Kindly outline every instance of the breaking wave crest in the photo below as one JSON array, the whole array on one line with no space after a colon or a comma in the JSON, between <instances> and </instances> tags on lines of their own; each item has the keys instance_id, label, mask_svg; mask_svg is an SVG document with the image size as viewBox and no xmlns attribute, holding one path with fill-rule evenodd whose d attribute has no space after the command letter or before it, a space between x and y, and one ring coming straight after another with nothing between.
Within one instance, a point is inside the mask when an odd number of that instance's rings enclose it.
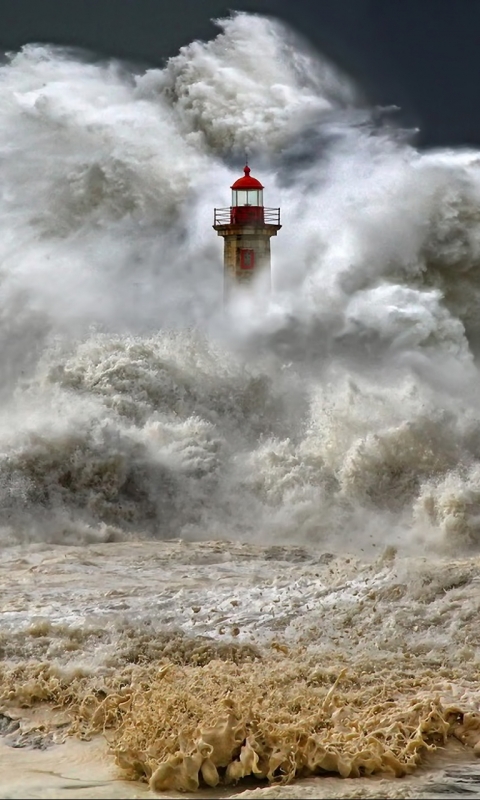
<instances>
[{"instance_id":1,"label":"breaking wave crest","mask_svg":"<svg viewBox=\"0 0 480 800\"><path fill-rule=\"evenodd\" d=\"M64 50L30 45L9 59L0 71L5 100L0 127L3 178L0 250L2 273L1 325L4 417L0 466L3 522L8 538L14 530L60 530L77 519L80 526L112 525L120 531L162 537L250 536L347 541L383 537L386 527L409 544L427 537L440 546L477 545L476 501L460 500L457 512L444 511L446 490L474 497L479 453L479 420L476 412L480 225L480 162L477 152L420 153L388 124L377 124L349 80L273 20L238 13L220 22L221 32L211 43L194 42L160 68L133 75L120 65L94 63ZM221 308L221 252L209 224L213 205L223 205L233 175L232 154L246 147L257 160L270 196L282 206L284 225L274 249L274 295L238 297L223 315Z\"/></svg>"}]
</instances>

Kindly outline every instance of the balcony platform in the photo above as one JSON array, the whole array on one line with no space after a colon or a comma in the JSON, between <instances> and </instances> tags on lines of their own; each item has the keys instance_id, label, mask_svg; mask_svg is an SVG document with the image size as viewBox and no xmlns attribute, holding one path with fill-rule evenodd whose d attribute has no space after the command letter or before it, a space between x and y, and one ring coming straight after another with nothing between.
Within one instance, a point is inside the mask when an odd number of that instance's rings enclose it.
<instances>
[{"instance_id":1,"label":"balcony platform","mask_svg":"<svg viewBox=\"0 0 480 800\"><path fill-rule=\"evenodd\" d=\"M236 227L246 228L246 227L271 229L273 227L280 229L280 208L268 208L260 206L237 206L239 207L214 208L214 229Z\"/></svg>"}]
</instances>

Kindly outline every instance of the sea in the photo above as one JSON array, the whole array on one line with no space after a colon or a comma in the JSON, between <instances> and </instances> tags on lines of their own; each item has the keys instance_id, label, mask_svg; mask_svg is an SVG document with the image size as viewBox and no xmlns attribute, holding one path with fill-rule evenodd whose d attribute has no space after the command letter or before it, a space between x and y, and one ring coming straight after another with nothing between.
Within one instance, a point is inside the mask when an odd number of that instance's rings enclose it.
<instances>
[{"instance_id":1,"label":"sea","mask_svg":"<svg viewBox=\"0 0 480 800\"><path fill-rule=\"evenodd\" d=\"M373 108L363 87L274 18L234 12L218 22L214 39L187 44L160 69L109 60L82 51L33 43L3 57L0 76L0 798L348 798L480 798L480 371L480 153L471 149L419 150L395 108ZM246 159L265 187L266 206L281 208L282 228L272 242L272 292L261 280L223 300L223 242L212 229L214 208L230 205L230 186L241 174Z\"/></svg>"}]
</instances>

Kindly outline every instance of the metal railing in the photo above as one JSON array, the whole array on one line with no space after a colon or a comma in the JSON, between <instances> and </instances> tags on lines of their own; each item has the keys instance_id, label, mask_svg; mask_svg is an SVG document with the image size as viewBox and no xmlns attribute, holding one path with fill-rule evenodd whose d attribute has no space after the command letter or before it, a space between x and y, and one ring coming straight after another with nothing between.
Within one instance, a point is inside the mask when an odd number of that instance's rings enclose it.
<instances>
[{"instance_id":1,"label":"metal railing","mask_svg":"<svg viewBox=\"0 0 480 800\"><path fill-rule=\"evenodd\" d=\"M259 225L266 224L280 226L280 208L273 208L250 206L242 206L238 207L214 208L214 225L248 224Z\"/></svg>"},{"instance_id":2,"label":"metal railing","mask_svg":"<svg viewBox=\"0 0 480 800\"><path fill-rule=\"evenodd\" d=\"M231 223L231 208L214 208L214 225L227 225Z\"/></svg>"},{"instance_id":3,"label":"metal railing","mask_svg":"<svg viewBox=\"0 0 480 800\"><path fill-rule=\"evenodd\" d=\"M264 217L265 223L269 224L280 225L280 208L264 208Z\"/></svg>"}]
</instances>

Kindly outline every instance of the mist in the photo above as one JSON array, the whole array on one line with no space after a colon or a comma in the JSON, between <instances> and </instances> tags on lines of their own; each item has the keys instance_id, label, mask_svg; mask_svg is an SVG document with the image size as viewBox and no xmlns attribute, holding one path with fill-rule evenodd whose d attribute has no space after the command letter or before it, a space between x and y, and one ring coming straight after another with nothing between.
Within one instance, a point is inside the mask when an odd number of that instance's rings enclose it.
<instances>
[{"instance_id":1,"label":"mist","mask_svg":"<svg viewBox=\"0 0 480 800\"><path fill-rule=\"evenodd\" d=\"M480 161L477 151L417 151L412 133L397 128L390 110L369 109L360 88L275 19L241 13L219 21L216 39L190 43L160 69L142 71L81 53L32 44L7 57L0 71L4 101L0 113L1 202L0 229L0 361L2 369L0 444L1 537L6 544L29 538L76 542L142 537L306 542L332 549L384 547L462 551L478 547L480 536L480 420L477 411L479 331ZM212 229L213 208L228 205L230 184L240 175L245 153L265 188L267 206L281 206L283 228L272 244L273 292L267 296L260 284L222 308L222 244Z\"/></svg>"}]
</instances>

